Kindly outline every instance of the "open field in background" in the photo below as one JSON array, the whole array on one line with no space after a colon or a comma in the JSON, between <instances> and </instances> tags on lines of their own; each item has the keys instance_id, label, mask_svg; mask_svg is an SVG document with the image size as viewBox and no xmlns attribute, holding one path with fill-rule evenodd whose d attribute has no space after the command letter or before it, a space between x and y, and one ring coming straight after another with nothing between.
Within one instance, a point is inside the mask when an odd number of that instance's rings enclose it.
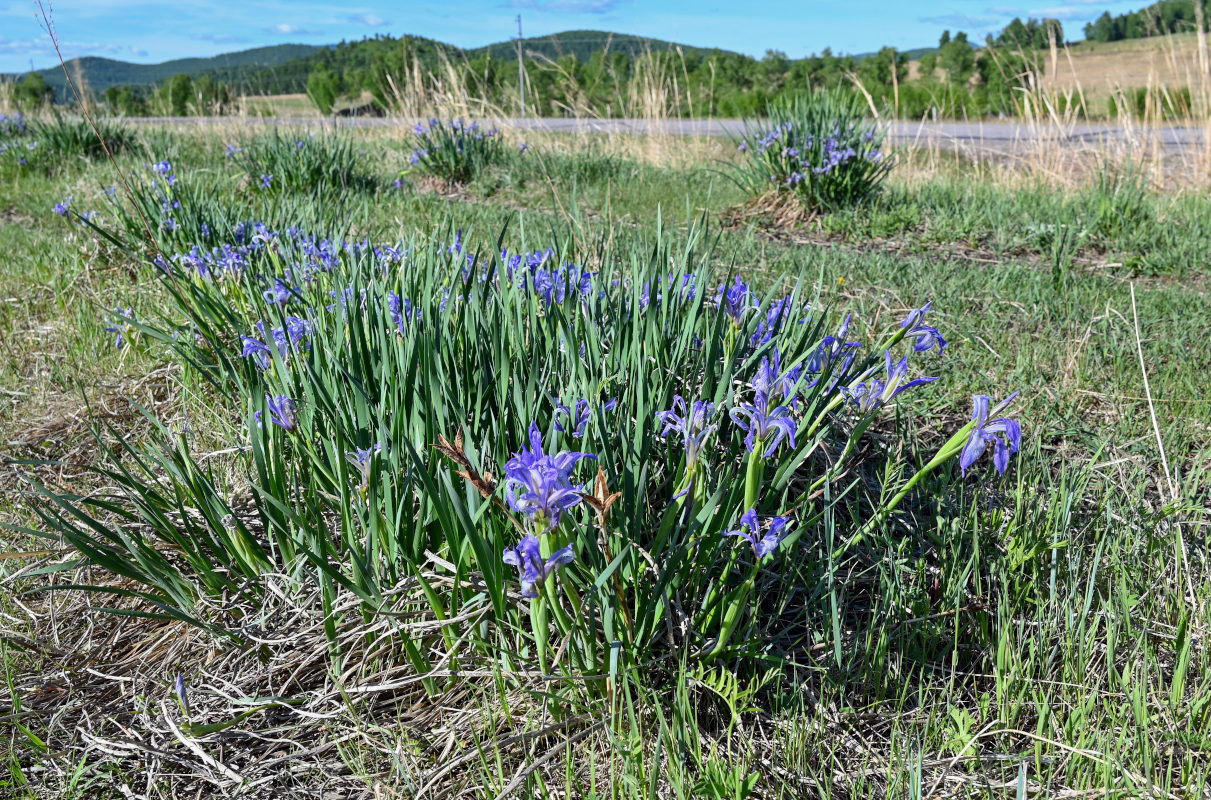
<instances>
[{"instance_id":1,"label":"open field in background","mask_svg":"<svg viewBox=\"0 0 1211 800\"><path fill-rule=\"evenodd\" d=\"M321 619L275 596L254 610L265 643L247 654L180 623L94 613L117 599L38 589L104 578L98 569L47 571L65 557L27 552L47 545L17 530L0 532L0 568L0 713L11 722L0 792L17 797L169 797L232 791L243 781L251 796L296 797L877 797L1211 797L1211 563L1211 402L1204 377L1211 360L1211 154L1049 149L968 159L941 149L904 151L882 194L870 205L813 217L748 198L725 173L737 156L727 141L678 137L525 135L528 148L464 186L449 186L411 172L406 131L348 130L371 183L336 199L285 196L281 203L347 223L350 238L448 240L456 230L471 247L536 248L557 240L605 260L595 270L691 246L763 289L802 274L830 313L852 311L859 339L889 327L928 299L949 344L936 369L946 378L904 404L894 425L934 443L968 420L973 393L1021 389L1016 413L1027 441L1004 480L982 486L939 475L932 500L906 510L881 552L856 573L830 575L832 593L803 600L802 618L817 643L771 679L749 674L730 688L683 664L665 663L621 681L608 707L552 717L542 681L465 674L424 690L400 653L371 653L339 675L326 666ZM102 192L119 180L109 163L58 164L49 174L0 174L0 523L35 527L29 474L81 494L108 491L104 478L83 470L122 435L142 443L155 437L140 408L191 439L222 491L236 498L248 488L238 407L148 339L117 349L104 319L118 305L149 321L174 312L167 290L140 265L50 209L70 194L75 208L108 214ZM236 121L206 130L149 127L136 132L149 149L119 157L123 168L142 175L152 159L169 158L180 179L243 193L248 182L223 154L227 143L247 144L261 130ZM176 673L190 675L191 700L205 723L237 722L209 732L185 732L170 697ZM93 440L90 424L112 425Z\"/></svg>"},{"instance_id":2,"label":"open field in background","mask_svg":"<svg viewBox=\"0 0 1211 800\"><path fill-rule=\"evenodd\" d=\"M240 115L253 116L277 116L281 117L308 116L315 114L315 107L305 94L285 94L287 95L243 96L239 99Z\"/></svg>"},{"instance_id":3,"label":"open field in background","mask_svg":"<svg viewBox=\"0 0 1211 800\"><path fill-rule=\"evenodd\" d=\"M1204 98L1211 81L1211 77L1199 70L1196 34L1191 33L1112 42L1080 42L1061 49L1055 61L1048 56L1043 84L1047 89L1065 92L1082 90L1091 101L1098 101L1100 112L1105 113L1105 101L1114 91L1142 88L1157 89L1164 87L1174 91L1184 87L1196 98Z\"/></svg>"}]
</instances>

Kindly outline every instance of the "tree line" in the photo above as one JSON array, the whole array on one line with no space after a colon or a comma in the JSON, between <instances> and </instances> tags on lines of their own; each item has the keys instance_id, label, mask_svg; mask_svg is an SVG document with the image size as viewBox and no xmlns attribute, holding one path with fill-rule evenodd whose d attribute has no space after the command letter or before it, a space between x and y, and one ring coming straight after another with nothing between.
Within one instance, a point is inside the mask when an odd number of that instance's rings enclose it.
<instances>
[{"instance_id":1,"label":"tree line","mask_svg":"<svg viewBox=\"0 0 1211 800\"><path fill-rule=\"evenodd\" d=\"M610 51L608 35L602 33L600 47L552 57L531 51L522 61L528 114L546 116L694 116L739 117L760 115L770 102L810 89L842 88L861 93L878 110L910 118L1014 116L1022 87L1033 85L1043 70L1042 50L1063 41L1062 23L1054 19L1016 19L978 46L964 32L943 32L936 49L922 56L918 73L910 76L908 55L888 46L863 57L835 54L829 49L798 60L772 49L759 58L727 51L692 48L641 49L632 47ZM252 70L230 85L207 74L174 76L153 87L112 86L100 98L112 113L124 115L197 115L232 113L237 95L305 93L324 115L347 106L368 106L377 111L417 111L433 96L471 98L483 112L517 113L520 103L518 60L500 56L501 47L467 52L425 38L379 36L320 49L277 66ZM25 88L22 98L53 100L53 91L46 86ZM18 86L36 79L31 73Z\"/></svg>"},{"instance_id":2,"label":"tree line","mask_svg":"<svg viewBox=\"0 0 1211 800\"><path fill-rule=\"evenodd\" d=\"M1106 11L1093 22L1086 25L1084 31L1087 41L1108 42L1176 33L1196 31L1199 23L1199 8L1195 7L1195 2L1201 2L1203 25L1206 31L1206 19L1211 10L1211 0L1162 0L1145 8L1115 16Z\"/></svg>"}]
</instances>

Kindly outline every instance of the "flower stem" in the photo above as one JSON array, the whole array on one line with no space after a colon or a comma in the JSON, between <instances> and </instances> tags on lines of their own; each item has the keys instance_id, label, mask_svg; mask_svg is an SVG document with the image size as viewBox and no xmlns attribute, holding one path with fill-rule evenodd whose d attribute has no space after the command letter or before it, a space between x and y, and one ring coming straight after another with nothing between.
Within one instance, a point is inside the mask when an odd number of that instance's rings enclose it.
<instances>
[{"instance_id":1,"label":"flower stem","mask_svg":"<svg viewBox=\"0 0 1211 800\"><path fill-rule=\"evenodd\" d=\"M945 443L939 449L935 456L907 481L904 485L860 530L850 544L856 544L886 519L904 498L922 479L961 452L965 438L969 436L975 425L972 421L957 432Z\"/></svg>"},{"instance_id":2,"label":"flower stem","mask_svg":"<svg viewBox=\"0 0 1211 800\"><path fill-rule=\"evenodd\" d=\"M762 442L758 437L754 442L754 446L749 458L749 462L746 472L744 511L756 507L764 470L764 460L762 456Z\"/></svg>"}]
</instances>

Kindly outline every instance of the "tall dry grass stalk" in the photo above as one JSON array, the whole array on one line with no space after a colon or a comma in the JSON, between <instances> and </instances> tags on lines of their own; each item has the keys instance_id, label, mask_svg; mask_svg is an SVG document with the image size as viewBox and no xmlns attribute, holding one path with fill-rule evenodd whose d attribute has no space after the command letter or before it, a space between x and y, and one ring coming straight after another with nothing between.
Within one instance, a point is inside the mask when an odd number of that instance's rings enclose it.
<instances>
[{"instance_id":1,"label":"tall dry grass stalk","mask_svg":"<svg viewBox=\"0 0 1211 800\"><path fill-rule=\"evenodd\" d=\"M1168 190L1203 190L1211 180L1211 76L1203 70L1199 51L1180 46L1181 36L1167 36L1148 43L1164 56L1164 75L1158 68L1140 76L1144 85L1119 83L1090 91L1083 82L1088 73L1088 56L1052 41L1045 76L1028 74L1014 97L1015 120L981 123L990 132L998 125L1015 124L1013 141L997 136L951 148L938 139L922 136L916 147L916 157L909 160L909 170L918 174L953 170L956 154L983 179L1012 184L1039 183L1064 188L1080 188L1104 172L1130 170L1143 176L1153 188ZM1186 129L1194 141L1178 147L1165 147L1172 128ZM1181 75L1185 85L1175 85L1163 79Z\"/></svg>"}]
</instances>

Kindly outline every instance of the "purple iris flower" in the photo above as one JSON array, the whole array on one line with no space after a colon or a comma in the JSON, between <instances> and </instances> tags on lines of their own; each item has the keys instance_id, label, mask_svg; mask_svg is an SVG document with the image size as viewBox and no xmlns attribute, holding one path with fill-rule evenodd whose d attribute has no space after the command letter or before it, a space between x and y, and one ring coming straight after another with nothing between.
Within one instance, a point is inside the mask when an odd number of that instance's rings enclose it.
<instances>
[{"instance_id":1,"label":"purple iris flower","mask_svg":"<svg viewBox=\"0 0 1211 800\"><path fill-rule=\"evenodd\" d=\"M68 217L73 200L73 199L70 195L64 200L58 203L53 208L53 212L63 217Z\"/></svg>"},{"instance_id":2,"label":"purple iris flower","mask_svg":"<svg viewBox=\"0 0 1211 800\"><path fill-rule=\"evenodd\" d=\"M281 356L285 358L288 354L292 346L297 348L300 344L310 349L309 337L313 334L313 324L306 319L295 316L288 316L284 319L285 324L283 328L276 328L271 331L271 336ZM258 323L258 330L264 335L264 323Z\"/></svg>"},{"instance_id":3,"label":"purple iris flower","mask_svg":"<svg viewBox=\"0 0 1211 800\"><path fill-rule=\"evenodd\" d=\"M267 189L271 187L274 176L271 174L261 174L261 185L263 189Z\"/></svg>"},{"instance_id":4,"label":"purple iris flower","mask_svg":"<svg viewBox=\"0 0 1211 800\"><path fill-rule=\"evenodd\" d=\"M266 344L260 340L252 337L244 336L242 337L243 346L242 357L247 358L253 358L256 362L259 368L263 371L268 369L272 360L272 352Z\"/></svg>"},{"instance_id":5,"label":"purple iris flower","mask_svg":"<svg viewBox=\"0 0 1211 800\"><path fill-rule=\"evenodd\" d=\"M791 298L788 296L771 302L766 314L766 318L758 326L757 330L750 338L750 345L755 348L770 341L791 310Z\"/></svg>"},{"instance_id":6,"label":"purple iris flower","mask_svg":"<svg viewBox=\"0 0 1211 800\"><path fill-rule=\"evenodd\" d=\"M325 307L328 312L335 312L338 306L343 309L347 308L351 302L358 296L352 287L348 287L340 290L333 290L329 291L329 296L333 298L336 302Z\"/></svg>"},{"instance_id":7,"label":"purple iris flower","mask_svg":"<svg viewBox=\"0 0 1211 800\"><path fill-rule=\"evenodd\" d=\"M786 398L787 376L778 376L776 362L772 365L765 358L757 376L751 384L755 391L754 403L740 405L731 409L730 415L734 423L747 432L745 443L748 452L754 452L758 446L764 446L763 459L772 455L784 439L788 441L791 448L795 447L796 422L791 415L791 408L784 405L773 405L780 399Z\"/></svg>"},{"instance_id":8,"label":"purple iris flower","mask_svg":"<svg viewBox=\"0 0 1211 800\"><path fill-rule=\"evenodd\" d=\"M763 536L761 532L761 525L756 513L755 509L750 509L742 515L740 520L741 528L736 530L725 531L723 535L741 537L748 541L753 547L755 556L759 560L775 552L778 547L786 536L786 527L790 519L782 516L775 516L770 522L769 527Z\"/></svg>"},{"instance_id":9,"label":"purple iris flower","mask_svg":"<svg viewBox=\"0 0 1211 800\"><path fill-rule=\"evenodd\" d=\"M242 357L254 359L262 371L267 370L272 362L272 351L267 343L271 341L279 354L283 359L287 357L292 347L310 348L309 338L313 332L313 324L306 319L295 316L286 316L284 327L275 328L266 333L266 324L258 321L254 327L260 337L246 336L241 337L243 345Z\"/></svg>"},{"instance_id":10,"label":"purple iris flower","mask_svg":"<svg viewBox=\"0 0 1211 800\"><path fill-rule=\"evenodd\" d=\"M735 327L739 327L746 313L759 307L756 297L747 285L737 275L729 288L722 284L716 288L716 307L722 309L731 320Z\"/></svg>"},{"instance_id":11,"label":"purple iris flower","mask_svg":"<svg viewBox=\"0 0 1211 800\"><path fill-rule=\"evenodd\" d=\"M368 488L373 456L381 452L383 445L379 443L369 448L358 448L353 451L346 451L347 460L354 466L358 468L361 479L360 487L364 489Z\"/></svg>"},{"instance_id":12,"label":"purple iris flower","mask_svg":"<svg viewBox=\"0 0 1211 800\"><path fill-rule=\"evenodd\" d=\"M189 707L185 680L182 675L178 673L175 677L174 686L175 691L185 716L189 717Z\"/></svg>"},{"instance_id":13,"label":"purple iris flower","mask_svg":"<svg viewBox=\"0 0 1211 800\"><path fill-rule=\"evenodd\" d=\"M675 394L672 406L669 410L656 412L656 416L665 426L660 435L665 438L671 433L678 433L682 438L685 449L687 469L691 467L697 462L705 440L718 426L706 422L714 415L715 404L699 400L694 401L688 407L684 397Z\"/></svg>"},{"instance_id":14,"label":"purple iris flower","mask_svg":"<svg viewBox=\"0 0 1211 800\"><path fill-rule=\"evenodd\" d=\"M528 534L516 547L507 549L503 556L503 562L518 568L522 595L528 598L538 598L539 588L561 566L572 563L575 559L571 545L556 551L545 559L541 556L541 546L539 538Z\"/></svg>"},{"instance_id":15,"label":"purple iris flower","mask_svg":"<svg viewBox=\"0 0 1211 800\"><path fill-rule=\"evenodd\" d=\"M291 432L295 430L298 424L297 411L297 405L294 400L284 395L271 396L266 394L266 400L270 414L271 421L280 427ZM259 426L263 422L261 412L257 411L255 415Z\"/></svg>"},{"instance_id":16,"label":"purple iris flower","mask_svg":"<svg viewBox=\"0 0 1211 800\"><path fill-rule=\"evenodd\" d=\"M975 426L960 456L960 466L963 475L977 461L984 451L988 443L992 443L994 447L993 458L994 464L999 474L1004 474L1008 467L1010 454L1020 451L1021 431L1019 423L1007 418L988 419L993 415L1001 412L1015 399L1018 393L1016 392L990 410L991 399L984 395L975 395L974 402L973 422Z\"/></svg>"},{"instance_id":17,"label":"purple iris flower","mask_svg":"<svg viewBox=\"0 0 1211 800\"><path fill-rule=\"evenodd\" d=\"M393 292L388 292L387 303L390 317L401 335L406 334L405 327L406 322L420 317L419 310L415 310L410 299L401 297Z\"/></svg>"},{"instance_id":18,"label":"purple iris flower","mask_svg":"<svg viewBox=\"0 0 1211 800\"><path fill-rule=\"evenodd\" d=\"M797 402L798 383L804 371L802 364L782 373L780 366L780 353L776 347L772 358L764 357L751 384L759 397L759 401L767 406L772 403L789 400L793 407Z\"/></svg>"},{"instance_id":19,"label":"purple iris flower","mask_svg":"<svg viewBox=\"0 0 1211 800\"><path fill-rule=\"evenodd\" d=\"M106 332L115 334L115 347L120 348L125 344L124 334L129 327L129 323L122 319L124 317L128 319L133 316L131 308L125 308L118 306L114 310L115 319L106 319L107 325L104 330Z\"/></svg>"},{"instance_id":20,"label":"purple iris flower","mask_svg":"<svg viewBox=\"0 0 1211 800\"><path fill-rule=\"evenodd\" d=\"M847 387L841 387L841 392L852 402L856 404L863 415L873 412L889 402L902 392L914 386L925 384L937 380L937 377L921 377L906 383L908 358L904 357L897 362L893 362L890 352L886 351L885 358L886 380L873 379L858 381Z\"/></svg>"},{"instance_id":21,"label":"purple iris flower","mask_svg":"<svg viewBox=\"0 0 1211 800\"><path fill-rule=\"evenodd\" d=\"M227 158L232 158L238 153L242 152L243 148L235 144L229 143L226 146L226 154Z\"/></svg>"},{"instance_id":22,"label":"purple iris flower","mask_svg":"<svg viewBox=\"0 0 1211 800\"><path fill-rule=\"evenodd\" d=\"M848 370L856 355L856 350L862 346L861 342L845 341L852 315L847 315L834 336L825 336L821 343L808 359L805 371L810 374L820 374L831 368L834 376L834 381Z\"/></svg>"},{"instance_id":23,"label":"purple iris flower","mask_svg":"<svg viewBox=\"0 0 1211 800\"><path fill-rule=\"evenodd\" d=\"M901 329L908 328L904 336L916 339L913 350L918 353L927 352L936 346L940 355L946 346L946 342L937 329L924 324L924 319L931 306L931 301L918 309L913 309L901 323Z\"/></svg>"},{"instance_id":24,"label":"purple iris flower","mask_svg":"<svg viewBox=\"0 0 1211 800\"><path fill-rule=\"evenodd\" d=\"M162 176L169 175L172 171L172 164L167 160L162 160L152 165L152 170Z\"/></svg>"},{"instance_id":25,"label":"purple iris flower","mask_svg":"<svg viewBox=\"0 0 1211 800\"><path fill-rule=\"evenodd\" d=\"M505 467L506 476L505 485L506 500L511 508L519 513L531 516L535 527L541 533L558 526L563 514L581 501L580 490L571 483L570 474L576 462L584 458L596 458L588 453L564 451L548 456L543 450L541 434L536 424L532 422L529 430L530 448L514 454Z\"/></svg>"},{"instance_id":26,"label":"purple iris flower","mask_svg":"<svg viewBox=\"0 0 1211 800\"><path fill-rule=\"evenodd\" d=\"M585 434L591 414L591 408L589 402L583 398L575 401L575 411L562 403L557 403L555 410L555 429L564 433L567 429L559 420L560 416L566 417L567 423L570 427L573 438L582 438ZM617 398L611 398L601 405L602 412L612 412L617 404ZM583 356L583 346L581 355Z\"/></svg>"},{"instance_id":27,"label":"purple iris flower","mask_svg":"<svg viewBox=\"0 0 1211 800\"><path fill-rule=\"evenodd\" d=\"M279 279L275 279L274 286L262 293L266 302L283 306L287 305L294 297L294 289L287 283Z\"/></svg>"}]
</instances>

